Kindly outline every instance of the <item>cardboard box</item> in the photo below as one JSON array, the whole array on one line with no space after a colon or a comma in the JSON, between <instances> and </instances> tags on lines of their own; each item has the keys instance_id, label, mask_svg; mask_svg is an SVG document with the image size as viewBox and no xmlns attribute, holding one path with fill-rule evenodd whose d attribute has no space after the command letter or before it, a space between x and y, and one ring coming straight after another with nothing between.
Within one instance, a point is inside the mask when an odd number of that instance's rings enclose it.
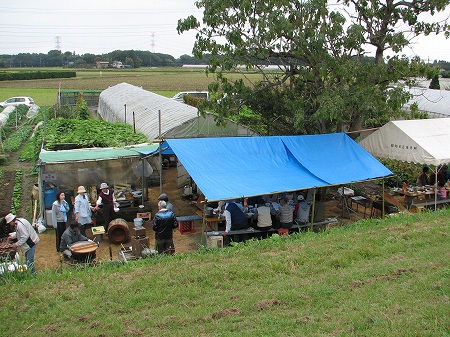
<instances>
[{"instance_id":1,"label":"cardboard box","mask_svg":"<svg viewBox=\"0 0 450 337\"><path fill-rule=\"evenodd\" d=\"M207 247L210 248L223 248L223 236L208 236L207 239Z\"/></svg>"}]
</instances>

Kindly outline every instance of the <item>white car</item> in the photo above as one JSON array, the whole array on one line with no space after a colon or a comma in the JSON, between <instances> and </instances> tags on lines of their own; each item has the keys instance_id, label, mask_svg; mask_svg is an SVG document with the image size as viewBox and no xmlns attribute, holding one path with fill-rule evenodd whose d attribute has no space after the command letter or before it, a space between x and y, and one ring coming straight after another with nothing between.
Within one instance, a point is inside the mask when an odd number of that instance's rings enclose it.
<instances>
[{"instance_id":1,"label":"white car","mask_svg":"<svg viewBox=\"0 0 450 337\"><path fill-rule=\"evenodd\" d=\"M179 102L184 103L184 97L185 95L189 95L200 98L204 99L209 100L209 92L205 91L189 91L185 92L179 92L171 98Z\"/></svg>"},{"instance_id":2,"label":"white car","mask_svg":"<svg viewBox=\"0 0 450 337\"><path fill-rule=\"evenodd\" d=\"M35 105L34 101L35 100L30 97L12 97L0 103L0 107L3 108L7 107L8 106L17 106L23 104L28 106L29 107Z\"/></svg>"}]
</instances>

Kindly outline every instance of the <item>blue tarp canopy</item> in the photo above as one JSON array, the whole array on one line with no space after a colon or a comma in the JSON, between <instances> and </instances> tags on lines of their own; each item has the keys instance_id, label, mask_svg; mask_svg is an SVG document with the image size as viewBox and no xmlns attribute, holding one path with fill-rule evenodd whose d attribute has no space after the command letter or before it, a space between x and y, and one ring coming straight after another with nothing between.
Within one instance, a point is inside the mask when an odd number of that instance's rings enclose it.
<instances>
[{"instance_id":1,"label":"blue tarp canopy","mask_svg":"<svg viewBox=\"0 0 450 337\"><path fill-rule=\"evenodd\" d=\"M239 137L202 138L180 139L168 139L167 142L194 181L208 200L235 199L243 196L247 197L333 185L339 185L388 176L394 174L344 133L301 136Z\"/></svg>"}]
</instances>

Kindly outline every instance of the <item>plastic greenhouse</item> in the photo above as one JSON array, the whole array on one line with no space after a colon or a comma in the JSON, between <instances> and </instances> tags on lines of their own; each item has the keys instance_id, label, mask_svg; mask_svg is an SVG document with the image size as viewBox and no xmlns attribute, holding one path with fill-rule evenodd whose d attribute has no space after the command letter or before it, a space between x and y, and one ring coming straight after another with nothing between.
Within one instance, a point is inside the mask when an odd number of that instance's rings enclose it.
<instances>
[{"instance_id":1,"label":"plastic greenhouse","mask_svg":"<svg viewBox=\"0 0 450 337\"><path fill-rule=\"evenodd\" d=\"M146 135L150 141L158 138L185 138L208 137L237 136L257 136L255 132L244 126L229 120L225 127L216 125L213 114L208 114L204 117L199 115L197 108L178 102L174 100L145 90L140 87L134 86L127 83L122 83L110 87L101 93L99 99L98 113L105 120L111 122L119 122L131 124L139 131ZM161 125L159 125L159 111L161 114ZM161 128L161 137L159 136Z\"/></svg>"}]
</instances>

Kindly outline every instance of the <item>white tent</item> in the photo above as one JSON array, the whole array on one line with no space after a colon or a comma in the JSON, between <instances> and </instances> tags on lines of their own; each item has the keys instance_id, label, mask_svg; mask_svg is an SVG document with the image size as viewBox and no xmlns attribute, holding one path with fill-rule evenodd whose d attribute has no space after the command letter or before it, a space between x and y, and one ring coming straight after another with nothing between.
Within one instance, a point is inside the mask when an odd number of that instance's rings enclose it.
<instances>
[{"instance_id":1,"label":"white tent","mask_svg":"<svg viewBox=\"0 0 450 337\"><path fill-rule=\"evenodd\" d=\"M450 117L450 91L446 90L441 90L418 87L413 87L406 90L413 95L410 101L406 103L403 107L405 110L409 110L412 104L416 103L419 111L427 113L430 118L445 118Z\"/></svg>"},{"instance_id":2,"label":"white tent","mask_svg":"<svg viewBox=\"0 0 450 337\"><path fill-rule=\"evenodd\" d=\"M436 166L450 162L450 118L439 118L437 119L405 120L389 122L379 129L361 141L359 144L375 157L384 158L388 158L403 161Z\"/></svg>"},{"instance_id":3,"label":"white tent","mask_svg":"<svg viewBox=\"0 0 450 337\"><path fill-rule=\"evenodd\" d=\"M208 114L204 117L200 116L197 108L178 102L174 100L145 90L140 87L135 86L125 83L120 83L105 90L100 94L99 101L98 112L103 119L110 122L118 122L127 123L135 126L135 128L147 136L150 141L158 138L161 128L161 138L215 137L226 136L252 136L257 134L246 127L232 121L228 120L225 127L217 126L214 115ZM159 122L159 114L161 114L161 126Z\"/></svg>"}]
</instances>

